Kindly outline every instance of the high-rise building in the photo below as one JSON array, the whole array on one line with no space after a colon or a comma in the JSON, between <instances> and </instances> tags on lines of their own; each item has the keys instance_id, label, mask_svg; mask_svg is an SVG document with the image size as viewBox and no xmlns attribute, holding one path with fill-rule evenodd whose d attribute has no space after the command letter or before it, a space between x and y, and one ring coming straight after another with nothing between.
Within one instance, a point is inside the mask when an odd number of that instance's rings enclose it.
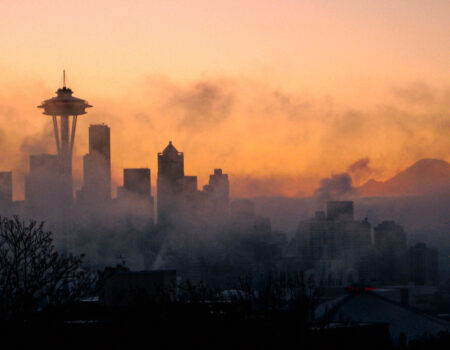
<instances>
[{"instance_id":1,"label":"high-rise building","mask_svg":"<svg viewBox=\"0 0 450 350\"><path fill-rule=\"evenodd\" d=\"M197 176L184 176L183 179L183 194L186 195L196 194L198 190L198 185Z\"/></svg>"},{"instance_id":2,"label":"high-rise building","mask_svg":"<svg viewBox=\"0 0 450 350\"><path fill-rule=\"evenodd\" d=\"M406 250L406 234L402 226L393 221L384 221L378 225L374 229L374 242L376 250L385 251L399 252L404 253Z\"/></svg>"},{"instance_id":3,"label":"high-rise building","mask_svg":"<svg viewBox=\"0 0 450 350\"><path fill-rule=\"evenodd\" d=\"M350 221L354 221L354 212L353 201L328 201L327 204L327 220Z\"/></svg>"},{"instance_id":4,"label":"high-rise building","mask_svg":"<svg viewBox=\"0 0 450 350\"><path fill-rule=\"evenodd\" d=\"M198 191L198 180L197 176L188 176L184 174L184 155L175 148L170 141L164 151L158 154L157 204L158 220L160 224L169 222L173 223L182 219L194 222L200 217L204 219L209 219L209 223L223 224L222 219L228 218L229 204L229 188L228 175L222 173L222 169L214 169L214 174L210 175L209 183L203 187L203 191Z\"/></svg>"},{"instance_id":5,"label":"high-rise building","mask_svg":"<svg viewBox=\"0 0 450 350\"><path fill-rule=\"evenodd\" d=\"M359 221L353 219L353 202L327 202L327 214L319 211L313 219L300 222L296 236L294 252L303 258L305 268L313 268L320 272L318 279L329 281L333 280L337 283L347 283L353 279L368 280L370 272L370 268L367 254L371 248L371 225L365 220Z\"/></svg>"},{"instance_id":6,"label":"high-rise building","mask_svg":"<svg viewBox=\"0 0 450 350\"><path fill-rule=\"evenodd\" d=\"M111 199L111 172L110 149L110 129L107 125L101 124L89 126L89 153L85 155L83 159L84 169L84 183L83 187L77 194L77 204L95 204L107 202Z\"/></svg>"},{"instance_id":7,"label":"high-rise building","mask_svg":"<svg viewBox=\"0 0 450 350\"><path fill-rule=\"evenodd\" d=\"M94 124L89 126L89 154L97 153L103 157L108 163L108 168L110 168L110 158L111 154L110 147L110 129L107 125L103 124Z\"/></svg>"},{"instance_id":8,"label":"high-rise building","mask_svg":"<svg viewBox=\"0 0 450 350\"><path fill-rule=\"evenodd\" d=\"M403 284L407 282L406 235L403 227L393 221L384 221L374 228L374 243L376 258L374 265L374 276L376 281L381 284Z\"/></svg>"},{"instance_id":9,"label":"high-rise building","mask_svg":"<svg viewBox=\"0 0 450 350\"><path fill-rule=\"evenodd\" d=\"M182 196L184 188L184 155L176 149L170 141L167 147L160 153L158 153L158 167L157 190L157 200L158 222L162 222L169 219L170 214L178 210L180 198Z\"/></svg>"},{"instance_id":10,"label":"high-rise building","mask_svg":"<svg viewBox=\"0 0 450 350\"><path fill-rule=\"evenodd\" d=\"M214 169L214 174L210 175L209 180L209 184L205 185L203 189L208 195L208 203L212 211L217 215L224 217L228 216L229 206L229 182L227 174L223 174L222 169Z\"/></svg>"},{"instance_id":11,"label":"high-rise building","mask_svg":"<svg viewBox=\"0 0 450 350\"><path fill-rule=\"evenodd\" d=\"M146 168L136 168L132 169L123 169L123 187L119 187L119 197L123 196L127 196L131 195L143 198L151 197L151 173L150 169Z\"/></svg>"},{"instance_id":12,"label":"high-rise building","mask_svg":"<svg viewBox=\"0 0 450 350\"><path fill-rule=\"evenodd\" d=\"M61 163L58 155L44 154L39 155L30 155L30 170L25 179L25 198L24 209L27 216L34 218L38 220L43 220L49 223L55 231L54 240L55 245L65 253L70 249L70 241L71 233L70 229L71 211L71 201L72 197L68 198L67 185L68 174L61 171Z\"/></svg>"},{"instance_id":13,"label":"high-rise building","mask_svg":"<svg viewBox=\"0 0 450 350\"><path fill-rule=\"evenodd\" d=\"M154 215L154 201L151 192L151 171L147 168L136 168L132 169L124 169L123 174L123 186L118 188L118 197L116 202L121 214L126 214L129 220L132 217L142 219L146 219L150 218L153 219Z\"/></svg>"},{"instance_id":14,"label":"high-rise building","mask_svg":"<svg viewBox=\"0 0 450 350\"><path fill-rule=\"evenodd\" d=\"M0 206L4 207L5 206L10 205L12 202L12 172L0 172Z\"/></svg>"},{"instance_id":15,"label":"high-rise building","mask_svg":"<svg viewBox=\"0 0 450 350\"><path fill-rule=\"evenodd\" d=\"M32 209L41 211L48 210L60 206L65 201L63 188L65 184L61 177L59 160L57 155L45 154L39 155L30 155L30 170L28 175L25 180L25 201L27 206Z\"/></svg>"},{"instance_id":16,"label":"high-rise building","mask_svg":"<svg viewBox=\"0 0 450 350\"><path fill-rule=\"evenodd\" d=\"M439 283L438 266L438 250L430 248L424 243L416 243L416 245L408 249L409 277L410 281L417 285L436 285Z\"/></svg>"}]
</instances>

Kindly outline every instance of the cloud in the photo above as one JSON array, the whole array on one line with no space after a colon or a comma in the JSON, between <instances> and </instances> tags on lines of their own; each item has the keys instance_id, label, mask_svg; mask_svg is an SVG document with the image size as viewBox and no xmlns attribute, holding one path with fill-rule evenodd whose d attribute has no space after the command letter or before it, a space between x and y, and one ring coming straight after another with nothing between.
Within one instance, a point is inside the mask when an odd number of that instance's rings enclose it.
<instances>
[{"instance_id":1,"label":"cloud","mask_svg":"<svg viewBox=\"0 0 450 350\"><path fill-rule=\"evenodd\" d=\"M55 152L54 147L55 141L53 127L48 124L43 129L34 134L26 135L22 140L20 146L20 150L21 154L26 155L39 154L46 153Z\"/></svg>"},{"instance_id":2,"label":"cloud","mask_svg":"<svg viewBox=\"0 0 450 350\"><path fill-rule=\"evenodd\" d=\"M230 177L230 187L232 195L242 197L252 197L265 196L269 197L274 196L299 197L306 197L310 194L307 189L316 186L317 182L314 177L300 176L277 175L271 176L262 176L240 175L237 174Z\"/></svg>"},{"instance_id":3,"label":"cloud","mask_svg":"<svg viewBox=\"0 0 450 350\"><path fill-rule=\"evenodd\" d=\"M293 121L301 121L309 117L308 112L310 112L311 104L305 97L296 95L289 94L281 90L273 91L269 98L265 98L267 105L266 109L266 113L271 114L280 114L285 116L288 120Z\"/></svg>"},{"instance_id":4,"label":"cloud","mask_svg":"<svg viewBox=\"0 0 450 350\"><path fill-rule=\"evenodd\" d=\"M234 100L234 95L225 85L219 82L205 81L200 81L186 88L175 89L172 97L168 103L174 109L182 116L179 124L179 128L196 129L205 129L219 124L229 117Z\"/></svg>"},{"instance_id":5,"label":"cloud","mask_svg":"<svg viewBox=\"0 0 450 350\"><path fill-rule=\"evenodd\" d=\"M392 89L395 96L404 102L412 104L427 104L432 103L435 99L436 91L424 82L419 81L408 85L399 87L395 87Z\"/></svg>"},{"instance_id":6,"label":"cloud","mask_svg":"<svg viewBox=\"0 0 450 350\"><path fill-rule=\"evenodd\" d=\"M354 163L349 166L348 169L349 172L354 172L354 173L362 171L365 171L371 167L369 167L370 159L368 158L361 158Z\"/></svg>"}]
</instances>

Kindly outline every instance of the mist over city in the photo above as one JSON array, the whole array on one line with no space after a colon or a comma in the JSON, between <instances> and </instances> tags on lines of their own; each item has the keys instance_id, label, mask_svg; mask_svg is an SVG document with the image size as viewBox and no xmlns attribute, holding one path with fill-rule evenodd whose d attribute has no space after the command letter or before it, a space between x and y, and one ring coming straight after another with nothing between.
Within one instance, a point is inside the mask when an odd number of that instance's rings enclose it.
<instances>
[{"instance_id":1,"label":"mist over city","mask_svg":"<svg viewBox=\"0 0 450 350\"><path fill-rule=\"evenodd\" d=\"M0 25L2 56L0 60L0 341L7 349L34 346L81 349L91 347L138 348L142 343L155 348L195 347L208 349L301 347L306 348L440 349L450 346L450 85L448 44L450 6L446 1L395 3L383 0L369 5L354 1L249 1L173 3L159 1L133 2L96 0L88 2L3 2L0 7L5 19Z\"/></svg>"}]
</instances>

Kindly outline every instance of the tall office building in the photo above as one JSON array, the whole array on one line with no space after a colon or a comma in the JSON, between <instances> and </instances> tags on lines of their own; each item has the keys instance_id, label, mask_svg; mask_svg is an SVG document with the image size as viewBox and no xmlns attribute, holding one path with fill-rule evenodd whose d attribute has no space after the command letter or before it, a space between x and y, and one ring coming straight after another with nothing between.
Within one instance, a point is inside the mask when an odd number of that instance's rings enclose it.
<instances>
[{"instance_id":1,"label":"tall office building","mask_svg":"<svg viewBox=\"0 0 450 350\"><path fill-rule=\"evenodd\" d=\"M184 176L183 179L183 194L185 195L189 195L196 194L198 191L198 181L197 176Z\"/></svg>"},{"instance_id":2,"label":"tall office building","mask_svg":"<svg viewBox=\"0 0 450 350\"><path fill-rule=\"evenodd\" d=\"M65 183L60 172L60 163L57 155L43 154L39 155L30 155L30 170L28 175L25 180L25 201L27 206L35 210L44 211L59 207L66 201L64 190Z\"/></svg>"},{"instance_id":3,"label":"tall office building","mask_svg":"<svg viewBox=\"0 0 450 350\"><path fill-rule=\"evenodd\" d=\"M107 162L108 171L110 168L110 129L107 125L103 124L96 124L94 125L90 125L89 130L89 153L91 154L96 153L102 156Z\"/></svg>"},{"instance_id":4,"label":"tall office building","mask_svg":"<svg viewBox=\"0 0 450 350\"><path fill-rule=\"evenodd\" d=\"M384 221L374 228L374 243L376 258L374 264L374 274L376 282L383 284L403 284L407 282L407 267L406 248L407 250L406 233L403 228L403 227L393 221Z\"/></svg>"},{"instance_id":5,"label":"tall office building","mask_svg":"<svg viewBox=\"0 0 450 350\"><path fill-rule=\"evenodd\" d=\"M12 202L12 172L0 172L0 215L7 215L10 213Z\"/></svg>"},{"instance_id":6,"label":"tall office building","mask_svg":"<svg viewBox=\"0 0 450 350\"><path fill-rule=\"evenodd\" d=\"M132 169L123 169L123 186L118 189L118 197L128 196L132 196L144 198L148 198L151 197L151 173L150 169L146 168L136 168Z\"/></svg>"},{"instance_id":7,"label":"tall office building","mask_svg":"<svg viewBox=\"0 0 450 350\"><path fill-rule=\"evenodd\" d=\"M110 148L110 129L107 125L101 124L89 126L89 153L85 155L83 159L84 171L84 183L83 187L77 194L77 204L95 204L107 202L111 199L111 171Z\"/></svg>"},{"instance_id":8,"label":"tall office building","mask_svg":"<svg viewBox=\"0 0 450 350\"><path fill-rule=\"evenodd\" d=\"M354 221L354 210L353 201L328 201L327 204L327 219L334 221Z\"/></svg>"},{"instance_id":9,"label":"tall office building","mask_svg":"<svg viewBox=\"0 0 450 350\"><path fill-rule=\"evenodd\" d=\"M353 207L353 202L342 201L344 202L327 202L327 214L318 211L313 219L300 222L296 235L294 253L302 257L304 268L312 268L319 272L317 277L325 283L348 283L352 280L366 281L370 276L370 264L368 258L368 253L371 249L371 225L365 220L360 221L354 220Z\"/></svg>"},{"instance_id":10,"label":"tall office building","mask_svg":"<svg viewBox=\"0 0 450 350\"><path fill-rule=\"evenodd\" d=\"M146 218L154 218L154 201L151 192L151 171L147 168L135 168L131 169L123 169L123 186L118 188L118 197L116 202L121 213L122 214L126 213L127 217Z\"/></svg>"},{"instance_id":11,"label":"tall office building","mask_svg":"<svg viewBox=\"0 0 450 350\"><path fill-rule=\"evenodd\" d=\"M375 248L380 251L388 251L394 253L405 253L407 246L406 234L402 226L393 221L384 221L378 225L374 229L374 240Z\"/></svg>"},{"instance_id":12,"label":"tall office building","mask_svg":"<svg viewBox=\"0 0 450 350\"><path fill-rule=\"evenodd\" d=\"M223 174L222 169L214 169L214 174L210 175L209 180L209 184L205 185L203 189L208 195L207 199L211 209L217 216L227 217L229 209L229 182L227 174Z\"/></svg>"},{"instance_id":13,"label":"tall office building","mask_svg":"<svg viewBox=\"0 0 450 350\"><path fill-rule=\"evenodd\" d=\"M438 285L439 281L438 266L438 250L430 248L424 243L417 243L414 246L409 248L407 253L409 266L409 280L416 285Z\"/></svg>"},{"instance_id":14,"label":"tall office building","mask_svg":"<svg viewBox=\"0 0 450 350\"><path fill-rule=\"evenodd\" d=\"M12 172L0 172L0 203L3 204L11 204L12 200Z\"/></svg>"},{"instance_id":15,"label":"tall office building","mask_svg":"<svg viewBox=\"0 0 450 350\"><path fill-rule=\"evenodd\" d=\"M158 222L161 223L169 219L170 214L178 210L180 197L183 193L184 187L184 155L176 149L170 140L168 145L162 152L158 153L158 167L157 190L157 200Z\"/></svg>"}]
</instances>

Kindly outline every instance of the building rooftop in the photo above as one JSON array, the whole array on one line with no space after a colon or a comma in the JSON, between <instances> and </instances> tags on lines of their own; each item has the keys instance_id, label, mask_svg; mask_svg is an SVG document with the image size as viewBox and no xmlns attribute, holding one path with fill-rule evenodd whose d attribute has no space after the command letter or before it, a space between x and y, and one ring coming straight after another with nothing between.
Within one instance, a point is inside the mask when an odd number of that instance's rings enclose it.
<instances>
[{"instance_id":1,"label":"building rooftop","mask_svg":"<svg viewBox=\"0 0 450 350\"><path fill-rule=\"evenodd\" d=\"M320 305L316 310L315 318L324 320L330 323L344 323L348 324L369 323L388 323L391 336L397 341L403 332L408 340L416 338L426 334L436 334L442 331L450 331L450 323L446 321L430 316L412 308L399 304L372 292L355 292L337 298Z\"/></svg>"},{"instance_id":2,"label":"building rooftop","mask_svg":"<svg viewBox=\"0 0 450 350\"><path fill-rule=\"evenodd\" d=\"M161 154L166 155L173 154L178 155L181 153L173 146L172 141L169 141L169 143L166 147Z\"/></svg>"}]
</instances>

